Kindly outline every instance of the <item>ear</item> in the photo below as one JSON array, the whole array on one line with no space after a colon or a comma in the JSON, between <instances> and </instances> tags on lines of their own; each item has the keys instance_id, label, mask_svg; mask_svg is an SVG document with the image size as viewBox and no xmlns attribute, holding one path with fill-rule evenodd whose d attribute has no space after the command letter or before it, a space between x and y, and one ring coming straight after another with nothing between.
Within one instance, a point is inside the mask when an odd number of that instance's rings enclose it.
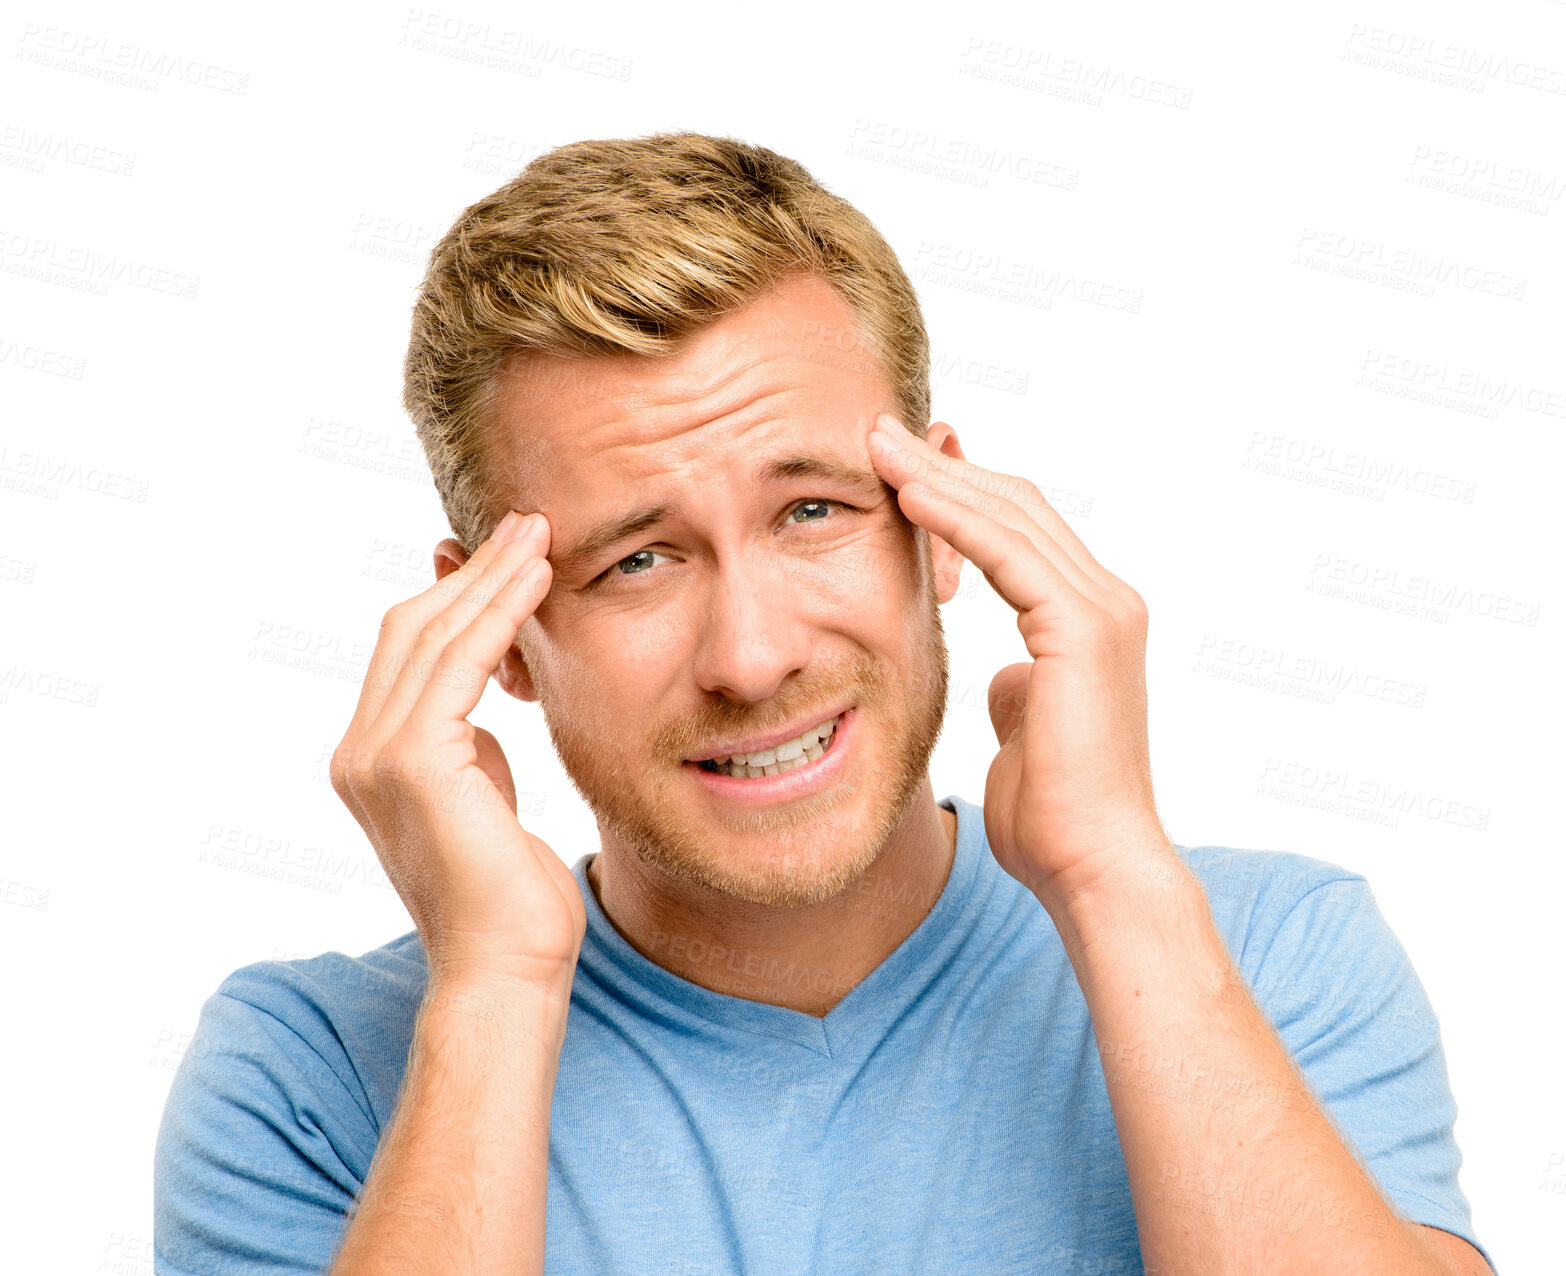
<instances>
[{"instance_id":1,"label":"ear","mask_svg":"<svg viewBox=\"0 0 1566 1276\"><path fill-rule=\"evenodd\" d=\"M539 697L519 644L515 640L504 655L494 675L495 681L509 694L522 701L537 701ZM464 565L468 557L460 542L452 537L440 541L434 552L434 564L437 582Z\"/></svg>"},{"instance_id":2,"label":"ear","mask_svg":"<svg viewBox=\"0 0 1566 1276\"><path fill-rule=\"evenodd\" d=\"M953 599L959 585L961 568L964 560L961 554L947 542L928 531L936 579L938 601L943 604ZM927 441L945 455L966 460L955 431L949 423L938 421L931 423L927 432Z\"/></svg>"}]
</instances>

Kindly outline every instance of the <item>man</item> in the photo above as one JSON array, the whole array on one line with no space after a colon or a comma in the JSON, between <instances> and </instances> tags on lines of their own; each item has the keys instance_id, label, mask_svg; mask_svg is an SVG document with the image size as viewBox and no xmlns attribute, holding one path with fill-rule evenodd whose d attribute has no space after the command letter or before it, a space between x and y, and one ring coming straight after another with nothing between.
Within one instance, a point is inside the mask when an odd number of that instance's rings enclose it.
<instances>
[{"instance_id":1,"label":"man","mask_svg":"<svg viewBox=\"0 0 1566 1276\"><path fill-rule=\"evenodd\" d=\"M928 421L928 349L916 298L894 256L864 217L770 150L681 133L562 147L465 212L435 252L415 311L406 392L455 536L436 548L437 585L390 610L331 775L408 907L417 929L363 956L257 963L234 972L209 1000L168 1102L157 1151L158 1271L853 1273L1484 1273L1458 1179L1452 1104L1437 1026L1417 979L1360 876L1300 855L1171 846L1155 811L1147 750L1142 599L1097 561L1031 482L969 464L949 423ZM934 798L926 768L943 719L948 670L938 607L953 596L966 558L1015 610L1025 657L995 675L989 705L998 743L982 804ZM490 679L541 708L562 762L598 819L602 848L566 863L517 821L515 783L496 738L466 722Z\"/></svg>"}]
</instances>

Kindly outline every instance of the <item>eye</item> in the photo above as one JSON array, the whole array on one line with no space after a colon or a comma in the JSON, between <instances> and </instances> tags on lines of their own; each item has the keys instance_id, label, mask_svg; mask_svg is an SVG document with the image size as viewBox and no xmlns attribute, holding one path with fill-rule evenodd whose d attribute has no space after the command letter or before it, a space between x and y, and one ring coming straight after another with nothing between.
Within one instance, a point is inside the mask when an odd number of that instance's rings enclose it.
<instances>
[{"instance_id":1,"label":"eye","mask_svg":"<svg viewBox=\"0 0 1566 1276\"><path fill-rule=\"evenodd\" d=\"M831 507L847 508L837 502L828 500L810 500L801 503L791 512L795 514L811 511L820 511L817 515L800 521L821 521Z\"/></svg>"},{"instance_id":2,"label":"eye","mask_svg":"<svg viewBox=\"0 0 1566 1276\"><path fill-rule=\"evenodd\" d=\"M652 560L669 556L650 549L643 549L623 558L588 583L586 589L593 590L608 585L613 578L648 574L655 565ZM795 505L790 511L786 521L796 523L825 521L832 511L852 512L854 508L844 502L828 499L810 499ZM797 514L805 514L805 518L795 519Z\"/></svg>"},{"instance_id":3,"label":"eye","mask_svg":"<svg viewBox=\"0 0 1566 1276\"><path fill-rule=\"evenodd\" d=\"M629 575L642 574L652 566L650 559L658 557L666 557L654 551L644 549L636 552L620 560L615 566L621 575ZM635 565L627 568L628 563Z\"/></svg>"}]
</instances>

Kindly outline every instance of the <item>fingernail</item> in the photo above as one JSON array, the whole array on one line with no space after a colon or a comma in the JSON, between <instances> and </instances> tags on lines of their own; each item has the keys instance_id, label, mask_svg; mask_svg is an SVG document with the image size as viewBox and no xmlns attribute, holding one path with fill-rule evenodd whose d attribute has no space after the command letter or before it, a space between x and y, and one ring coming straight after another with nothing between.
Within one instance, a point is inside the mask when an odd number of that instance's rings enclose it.
<instances>
[{"instance_id":1,"label":"fingernail","mask_svg":"<svg viewBox=\"0 0 1566 1276\"><path fill-rule=\"evenodd\" d=\"M539 518L538 514L530 514L524 517L520 517L510 530L505 539L510 540L519 540L525 537L536 528Z\"/></svg>"},{"instance_id":2,"label":"fingernail","mask_svg":"<svg viewBox=\"0 0 1566 1276\"><path fill-rule=\"evenodd\" d=\"M490 539L496 542L501 542L508 539L509 534L519 517L515 511L511 511L501 520L492 533Z\"/></svg>"}]
</instances>

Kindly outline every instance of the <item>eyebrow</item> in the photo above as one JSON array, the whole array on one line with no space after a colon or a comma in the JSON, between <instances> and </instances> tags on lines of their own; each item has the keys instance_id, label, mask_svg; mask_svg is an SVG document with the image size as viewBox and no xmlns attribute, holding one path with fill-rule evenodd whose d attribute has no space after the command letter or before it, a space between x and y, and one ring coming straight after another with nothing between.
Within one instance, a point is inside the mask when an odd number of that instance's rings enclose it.
<instances>
[{"instance_id":1,"label":"eyebrow","mask_svg":"<svg viewBox=\"0 0 1566 1276\"><path fill-rule=\"evenodd\" d=\"M555 574L573 578L590 566L611 547L666 520L672 511L668 504L658 504L602 520L580 537L570 549L551 559ZM858 492L866 499L876 499L889 489L889 485L873 472L832 458L798 455L773 459L756 474L756 483L769 484L806 478L825 479Z\"/></svg>"}]
</instances>

